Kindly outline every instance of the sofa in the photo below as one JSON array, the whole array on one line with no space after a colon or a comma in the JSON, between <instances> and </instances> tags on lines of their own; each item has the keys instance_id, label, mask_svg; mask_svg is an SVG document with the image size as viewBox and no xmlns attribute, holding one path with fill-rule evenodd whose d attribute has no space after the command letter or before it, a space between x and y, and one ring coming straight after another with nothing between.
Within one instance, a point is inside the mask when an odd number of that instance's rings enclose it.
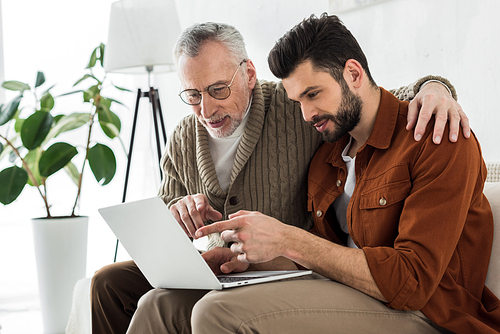
<instances>
[{"instance_id":1,"label":"sofa","mask_svg":"<svg viewBox=\"0 0 500 334\"><path fill-rule=\"evenodd\" d=\"M483 192L487 197L493 212L494 224L494 235L493 244L490 261L486 282L486 286L498 297L500 298L500 163L487 163L488 175Z\"/></svg>"}]
</instances>

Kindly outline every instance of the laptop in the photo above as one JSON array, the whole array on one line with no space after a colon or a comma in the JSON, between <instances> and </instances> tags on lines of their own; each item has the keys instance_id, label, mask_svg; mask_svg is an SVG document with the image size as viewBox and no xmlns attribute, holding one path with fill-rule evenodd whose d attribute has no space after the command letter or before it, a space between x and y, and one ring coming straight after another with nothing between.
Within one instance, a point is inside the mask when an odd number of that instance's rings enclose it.
<instances>
[{"instance_id":1,"label":"laptop","mask_svg":"<svg viewBox=\"0 0 500 334\"><path fill-rule=\"evenodd\" d=\"M210 268L165 204L158 196L99 209L99 212L151 285L156 288L217 290L302 276L312 274L312 270L274 271L258 271L228 274L216 276Z\"/></svg>"}]
</instances>

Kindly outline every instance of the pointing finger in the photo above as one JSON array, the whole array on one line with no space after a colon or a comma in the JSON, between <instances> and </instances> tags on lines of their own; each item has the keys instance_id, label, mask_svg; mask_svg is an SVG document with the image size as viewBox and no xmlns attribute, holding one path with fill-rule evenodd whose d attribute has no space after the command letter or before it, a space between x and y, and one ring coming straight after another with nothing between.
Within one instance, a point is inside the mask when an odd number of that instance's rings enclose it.
<instances>
[{"instance_id":1,"label":"pointing finger","mask_svg":"<svg viewBox=\"0 0 500 334\"><path fill-rule=\"evenodd\" d=\"M202 227L197 230L194 237L198 238L214 233L220 233L226 230L234 230L239 228L240 224L238 220L236 219L232 219L234 220L230 220L218 222Z\"/></svg>"}]
</instances>

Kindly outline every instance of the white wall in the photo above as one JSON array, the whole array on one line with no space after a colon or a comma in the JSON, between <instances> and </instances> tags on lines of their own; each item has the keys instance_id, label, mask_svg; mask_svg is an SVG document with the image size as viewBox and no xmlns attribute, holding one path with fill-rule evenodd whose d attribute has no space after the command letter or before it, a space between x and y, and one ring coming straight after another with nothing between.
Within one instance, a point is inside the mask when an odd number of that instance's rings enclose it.
<instances>
[{"instance_id":1,"label":"white wall","mask_svg":"<svg viewBox=\"0 0 500 334\"><path fill-rule=\"evenodd\" d=\"M398 87L426 74L441 75L451 80L458 92L459 102L469 117L473 130L479 139L483 150L483 155L486 161L500 161L500 154L498 129L500 125L500 111L496 103L500 85L500 67L498 61L500 50L500 2L496 0L469 1L465 0L419 0L415 1L403 0L377 1L372 5L359 7L346 11L336 12L357 39L367 56L372 74L378 84L388 88ZM331 14L339 3L364 3L359 1L331 0Z\"/></svg>"}]
</instances>

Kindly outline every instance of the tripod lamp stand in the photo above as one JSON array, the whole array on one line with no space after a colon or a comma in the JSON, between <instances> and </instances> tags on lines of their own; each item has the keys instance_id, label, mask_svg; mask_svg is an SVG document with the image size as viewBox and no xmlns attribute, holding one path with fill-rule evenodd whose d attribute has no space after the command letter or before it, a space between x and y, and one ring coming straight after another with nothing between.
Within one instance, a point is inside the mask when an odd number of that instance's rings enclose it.
<instances>
[{"instance_id":1,"label":"tripod lamp stand","mask_svg":"<svg viewBox=\"0 0 500 334\"><path fill-rule=\"evenodd\" d=\"M149 90L145 91L138 89L134 112L122 201L126 201L130 170L140 104L141 98L148 97L154 125L159 170L161 178L161 169L160 162L162 155L162 147L166 145L167 137L161 107L158 90L151 85L151 75L156 73L173 72L175 68L172 52L177 39L181 32L174 0L123 0L112 3L111 8L109 29L103 68L108 72L135 74L147 73ZM117 247L114 254L116 262Z\"/></svg>"}]
</instances>

